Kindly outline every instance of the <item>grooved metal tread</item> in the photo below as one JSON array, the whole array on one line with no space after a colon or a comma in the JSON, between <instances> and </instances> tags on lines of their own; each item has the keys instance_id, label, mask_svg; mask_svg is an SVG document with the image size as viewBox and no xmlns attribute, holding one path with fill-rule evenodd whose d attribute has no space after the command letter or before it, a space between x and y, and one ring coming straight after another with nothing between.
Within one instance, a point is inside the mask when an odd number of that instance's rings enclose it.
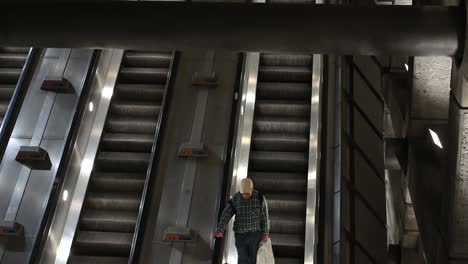
<instances>
[{"instance_id":1,"label":"grooved metal tread","mask_svg":"<svg viewBox=\"0 0 468 264\"><path fill-rule=\"evenodd\" d=\"M165 92L165 84L172 58L170 53L125 51L116 86L110 104L106 122L90 179L86 196L68 263L94 263L98 264L119 263L127 263L132 245L133 238L138 219L142 196L152 155L157 123L160 118L161 106Z\"/></svg>"},{"instance_id":2,"label":"grooved metal tread","mask_svg":"<svg viewBox=\"0 0 468 264\"><path fill-rule=\"evenodd\" d=\"M308 156L309 146L312 63L312 56L297 54L260 54L260 60L251 145L248 176L254 180L255 188L261 191L266 197L269 207L271 226L270 231L276 262L286 264L303 263L304 255L304 238L306 218Z\"/></svg>"}]
</instances>

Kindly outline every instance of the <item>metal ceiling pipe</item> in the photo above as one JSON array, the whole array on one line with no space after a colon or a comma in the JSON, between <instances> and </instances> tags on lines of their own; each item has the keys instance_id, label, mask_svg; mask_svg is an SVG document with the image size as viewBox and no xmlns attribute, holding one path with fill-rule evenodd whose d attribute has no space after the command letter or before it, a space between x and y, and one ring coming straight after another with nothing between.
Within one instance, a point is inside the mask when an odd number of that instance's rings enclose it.
<instances>
[{"instance_id":1,"label":"metal ceiling pipe","mask_svg":"<svg viewBox=\"0 0 468 264\"><path fill-rule=\"evenodd\" d=\"M299 52L331 54L376 55L451 56L463 53L465 33L465 17L463 8L451 7L374 6L368 7L355 7L324 5L286 4L197 3L191 2L136 2L132 1L104 2L49 2L39 1L38 3L10 2L1 5L3 13L0 19L0 46L68 47L79 48L112 48L145 50L164 49L172 50L203 49L220 49L238 51L277 52Z\"/></svg>"}]
</instances>

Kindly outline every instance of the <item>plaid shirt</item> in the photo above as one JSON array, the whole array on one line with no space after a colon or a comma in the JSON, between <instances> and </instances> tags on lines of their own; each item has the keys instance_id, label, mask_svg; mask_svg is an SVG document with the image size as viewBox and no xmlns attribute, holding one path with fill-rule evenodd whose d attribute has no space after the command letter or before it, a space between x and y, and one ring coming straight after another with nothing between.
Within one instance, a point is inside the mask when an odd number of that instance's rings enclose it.
<instances>
[{"instance_id":1,"label":"plaid shirt","mask_svg":"<svg viewBox=\"0 0 468 264\"><path fill-rule=\"evenodd\" d=\"M245 200L239 192L233 195L228 204L223 211L218 224L218 229L224 232L229 221L234 214L236 214L233 230L237 233L243 233L247 232L260 231L265 234L269 234L270 225L269 220L268 209L266 199L263 199L263 202L260 201L260 193L254 190L250 199ZM234 207L232 209L231 203Z\"/></svg>"}]
</instances>

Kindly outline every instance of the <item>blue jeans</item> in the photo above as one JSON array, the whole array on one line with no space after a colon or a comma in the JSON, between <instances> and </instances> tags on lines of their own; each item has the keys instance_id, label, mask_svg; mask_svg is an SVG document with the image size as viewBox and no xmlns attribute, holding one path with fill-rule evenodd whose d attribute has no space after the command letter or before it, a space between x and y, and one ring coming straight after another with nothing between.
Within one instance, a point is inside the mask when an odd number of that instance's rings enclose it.
<instances>
[{"instance_id":1,"label":"blue jeans","mask_svg":"<svg viewBox=\"0 0 468 264\"><path fill-rule=\"evenodd\" d=\"M262 232L247 232L245 233L235 233L235 244L237 249L238 255L238 264L256 264L258 248L261 240Z\"/></svg>"}]
</instances>

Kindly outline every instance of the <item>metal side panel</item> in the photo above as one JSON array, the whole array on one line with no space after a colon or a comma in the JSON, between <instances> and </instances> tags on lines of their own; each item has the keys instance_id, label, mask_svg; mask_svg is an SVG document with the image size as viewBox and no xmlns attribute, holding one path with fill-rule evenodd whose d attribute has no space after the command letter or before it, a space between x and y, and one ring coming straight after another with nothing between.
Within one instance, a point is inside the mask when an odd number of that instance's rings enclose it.
<instances>
[{"instance_id":1,"label":"metal side panel","mask_svg":"<svg viewBox=\"0 0 468 264\"><path fill-rule=\"evenodd\" d=\"M67 255L67 242L71 243L75 229L73 225L74 216L78 217L81 206L80 199L80 194L84 195L87 184L86 178L89 174L94 158L95 151L93 147L97 148L97 144L100 138L100 134L108 108L106 104L110 100L115 81L116 76L122 55L122 52L116 51L115 58L117 66L115 70L115 75L112 79L112 70L110 74L103 69L103 75L107 76L106 82L103 83L97 76L95 85L101 88L100 99L102 104L97 104L95 117L92 113L90 118L95 125L88 131L91 135L82 163L80 162L81 166L79 176L77 181L71 181L77 183L72 195L63 195L69 190L66 189L74 186L64 186L61 192L65 204L58 204L63 207L56 210L56 215L60 215L63 209L71 205L65 222L64 235L61 236L54 234L57 222L54 220L46 244L45 254L42 255L41 263L52 263L54 258L54 254L48 255L51 251L57 250L58 259L66 261ZM68 170L66 177L70 175ZM47 262L43 260L48 257ZM73 232L69 232L72 228ZM48 244L52 241L52 245Z\"/></svg>"},{"instance_id":2,"label":"metal side panel","mask_svg":"<svg viewBox=\"0 0 468 264\"><path fill-rule=\"evenodd\" d=\"M317 263L318 211L319 186L320 182L319 177L320 167L320 139L321 121L320 117L321 113L321 97L323 64L322 59L322 55L313 55L312 76L312 87L310 125L308 173L307 196L306 227L304 264L312 264Z\"/></svg>"},{"instance_id":3,"label":"metal side panel","mask_svg":"<svg viewBox=\"0 0 468 264\"><path fill-rule=\"evenodd\" d=\"M92 126L96 115L96 111L87 111L83 117L73 149L72 157L70 159L70 165L67 169L66 175L61 193L62 199L58 204L47 237L44 247L44 250L41 252L40 263L53 263L53 259L55 256L63 229L70 204L68 199L74 195L74 190L81 165L81 161L83 157L86 146L92 131ZM111 60L112 51L104 51L100 59L97 73L93 81L90 100L96 102L101 96L103 86L103 82L106 78Z\"/></svg>"},{"instance_id":4,"label":"metal side panel","mask_svg":"<svg viewBox=\"0 0 468 264\"><path fill-rule=\"evenodd\" d=\"M242 179L247 177L251 139L255 106L256 95L260 57L260 53L247 53L244 64L240 100L241 98L241 107L238 119L238 125L237 136L235 144L235 150L233 159L233 169L229 196L231 196L237 192L239 184ZM225 247L223 257L223 263L237 263L237 252L235 245L234 233L229 230L232 230L233 223L232 220L226 230Z\"/></svg>"}]
</instances>

